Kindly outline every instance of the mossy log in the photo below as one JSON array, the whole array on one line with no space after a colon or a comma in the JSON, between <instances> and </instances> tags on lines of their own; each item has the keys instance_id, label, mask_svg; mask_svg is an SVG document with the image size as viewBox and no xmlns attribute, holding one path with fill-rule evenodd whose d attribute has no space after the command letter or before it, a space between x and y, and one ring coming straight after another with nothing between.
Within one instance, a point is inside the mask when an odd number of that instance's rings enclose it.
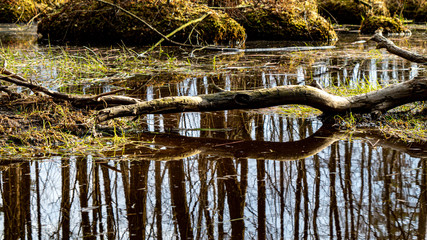
<instances>
[{"instance_id":1,"label":"mossy log","mask_svg":"<svg viewBox=\"0 0 427 240\"><path fill-rule=\"evenodd\" d=\"M108 108L99 111L97 118L100 122L119 117L130 116L138 116L144 114L157 114L182 112L211 111L239 109L254 109L263 108L280 105L295 104L307 105L318 109L322 111L326 114L337 114L349 112L369 113L374 112L383 112L404 104L416 101L423 101L427 100L427 78L422 79L416 79L389 86L377 91L372 92L349 97L340 97L314 87L297 85L287 86L281 86L273 88L255 90L239 91L225 91L213 94L208 94L196 96L187 96L167 97L138 103L129 105L125 105Z\"/></svg>"}]
</instances>

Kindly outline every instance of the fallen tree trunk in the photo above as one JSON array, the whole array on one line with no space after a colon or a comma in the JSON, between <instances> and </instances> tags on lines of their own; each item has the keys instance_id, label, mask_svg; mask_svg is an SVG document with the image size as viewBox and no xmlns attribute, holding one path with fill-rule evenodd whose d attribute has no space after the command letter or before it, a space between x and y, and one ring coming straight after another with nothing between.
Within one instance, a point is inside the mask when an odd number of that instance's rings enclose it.
<instances>
[{"instance_id":1,"label":"fallen tree trunk","mask_svg":"<svg viewBox=\"0 0 427 240\"><path fill-rule=\"evenodd\" d=\"M330 94L325 91L309 86L301 86L297 85L289 86L281 86L273 88L265 89L242 91L226 91L213 94L208 94L196 96L188 96L168 97L127 105L118 106L104 109L98 112L97 120L100 122L119 117L130 116L138 116L144 114L154 114L202 111L212 111L238 109L253 109L262 108L280 105L297 104L310 106L318 109L327 114L336 114L348 112L368 113L375 112L384 112L393 108L410 102L427 100L427 78L416 79L392 85L377 91L372 92L349 97L342 97Z\"/></svg>"}]
</instances>

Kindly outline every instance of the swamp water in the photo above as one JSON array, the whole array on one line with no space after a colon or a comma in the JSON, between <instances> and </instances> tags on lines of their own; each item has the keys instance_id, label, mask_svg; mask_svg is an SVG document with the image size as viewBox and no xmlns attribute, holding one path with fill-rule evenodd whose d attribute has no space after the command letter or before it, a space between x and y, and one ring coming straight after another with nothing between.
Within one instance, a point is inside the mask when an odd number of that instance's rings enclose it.
<instances>
[{"instance_id":1,"label":"swamp water","mask_svg":"<svg viewBox=\"0 0 427 240\"><path fill-rule=\"evenodd\" d=\"M34 158L6 155L0 155L3 165L0 173L1 185L0 233L4 239L26 238L31 239L87 238L92 239L300 239L425 239L427 223L427 148L425 144L414 143L409 144L373 131L341 131L325 126L314 116L301 118L285 106L266 109L156 115L149 114L131 122L134 130L127 132L97 149L69 149L64 147L43 158L36 153ZM67 92L96 93L110 91L123 86L128 87L127 94L149 100L167 96L190 96L214 92L210 82L226 90L263 88L291 84L304 84L313 78L325 88L344 87L355 89L365 85L374 88L426 75L423 66L409 62L375 49L374 44L363 43L369 36L342 33L335 49L301 52L194 53L190 64L164 70L159 66L156 71L127 78L115 77L89 84L50 86ZM426 30L420 30L411 37L392 39L398 44L426 54ZM290 43L262 43L248 43L249 47L282 47ZM44 84L49 85L58 74L49 69ZM17 48L33 48L23 41ZM49 51L38 45L35 51ZM117 144L121 138L126 138L123 144Z\"/></svg>"}]
</instances>

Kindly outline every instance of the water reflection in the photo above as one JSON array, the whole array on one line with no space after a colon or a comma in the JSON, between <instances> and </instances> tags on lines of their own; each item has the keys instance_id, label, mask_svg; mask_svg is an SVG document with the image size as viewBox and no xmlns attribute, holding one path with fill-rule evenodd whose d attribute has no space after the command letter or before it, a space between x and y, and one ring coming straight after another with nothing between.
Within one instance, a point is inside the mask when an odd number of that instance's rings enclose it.
<instances>
[{"instance_id":1,"label":"water reflection","mask_svg":"<svg viewBox=\"0 0 427 240\"><path fill-rule=\"evenodd\" d=\"M124 146L116 152L103 152L103 157L54 157L40 161L23 161L19 163L6 165L1 172L2 224L2 237L6 239L47 237L57 238L158 239L226 239L259 238L304 239L332 237L351 239L384 238L425 238L426 168L427 150L424 145L410 146L379 136L361 134L352 136L363 140L346 141L346 134L323 127L316 129L313 124L305 121L288 121L284 118L275 121L286 121L285 129L290 128L294 131L278 131L276 137L264 132L272 130L261 114L253 116L251 121L245 121L252 116L242 112L236 112L225 119L224 114L211 114L200 119L203 127L222 128L232 124L233 131L199 131L199 137L175 133L140 133L134 137L134 144ZM116 158L119 152L122 160Z\"/></svg>"},{"instance_id":2,"label":"water reflection","mask_svg":"<svg viewBox=\"0 0 427 240\"><path fill-rule=\"evenodd\" d=\"M270 110L246 111L231 110L206 113L191 113L142 116L135 123L141 132L125 133L132 143L114 149L81 156L70 154L38 160L26 159L12 163L3 159L0 174L1 203L0 214L0 231L4 239L31 238L142 239L322 239L326 238L365 239L424 239L426 235L427 173L427 150L425 144L407 144L375 134L337 132L323 125L316 119L301 119L289 117ZM375 86L411 79L420 74L419 66L397 58L385 58L371 53L366 56L350 56L344 53L350 46L338 46L334 56L318 56L314 53L307 53L296 60L286 55L277 56L250 54L233 56L236 65L215 75L193 76L174 74L144 75L127 79L128 94L148 100L168 96L194 95L214 92L211 82L226 90L262 88L293 84L305 84L313 79L325 86L346 86L356 88L364 84ZM115 82L95 85L71 86L60 89L69 92L99 93L112 90ZM262 68L257 69L246 66L252 61L265 62ZM176 81L165 84L168 76ZM369 46L352 47L367 50ZM164 81L157 85L156 77Z\"/></svg>"}]
</instances>

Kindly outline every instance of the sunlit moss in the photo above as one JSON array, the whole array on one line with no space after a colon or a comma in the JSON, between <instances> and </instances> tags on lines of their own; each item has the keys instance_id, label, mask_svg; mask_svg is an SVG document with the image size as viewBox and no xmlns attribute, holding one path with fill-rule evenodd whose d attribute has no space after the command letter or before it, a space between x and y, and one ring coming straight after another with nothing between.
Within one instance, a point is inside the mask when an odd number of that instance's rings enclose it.
<instances>
[{"instance_id":1,"label":"sunlit moss","mask_svg":"<svg viewBox=\"0 0 427 240\"><path fill-rule=\"evenodd\" d=\"M377 29L382 28L384 33L404 33L408 31L409 31L403 24L400 19L383 16L370 16L368 17L362 21L360 29L361 33L367 34L371 34L375 32Z\"/></svg>"},{"instance_id":2,"label":"sunlit moss","mask_svg":"<svg viewBox=\"0 0 427 240\"><path fill-rule=\"evenodd\" d=\"M111 6L94 1L73 1L41 20L38 30L45 40L58 41L65 41L79 43L86 43L109 44L123 41L128 44L145 45L155 43L160 40L161 36L139 20ZM243 44L245 39L245 31L240 25L224 13L210 9L206 6L187 1L158 1L154 3L149 1L131 2L123 2L121 7L143 19L159 31L165 35L192 20L208 15L204 20L181 30L171 37L175 41L184 43L199 44L203 43L212 44L221 44L234 45Z\"/></svg>"},{"instance_id":3,"label":"sunlit moss","mask_svg":"<svg viewBox=\"0 0 427 240\"><path fill-rule=\"evenodd\" d=\"M389 12L387 8L384 0L362 1L371 5L371 7L364 5L361 1L345 0L319 0L319 10L323 17L331 19L334 23L336 21L340 24L360 24L363 18L373 14L378 15L388 16Z\"/></svg>"}]
</instances>

